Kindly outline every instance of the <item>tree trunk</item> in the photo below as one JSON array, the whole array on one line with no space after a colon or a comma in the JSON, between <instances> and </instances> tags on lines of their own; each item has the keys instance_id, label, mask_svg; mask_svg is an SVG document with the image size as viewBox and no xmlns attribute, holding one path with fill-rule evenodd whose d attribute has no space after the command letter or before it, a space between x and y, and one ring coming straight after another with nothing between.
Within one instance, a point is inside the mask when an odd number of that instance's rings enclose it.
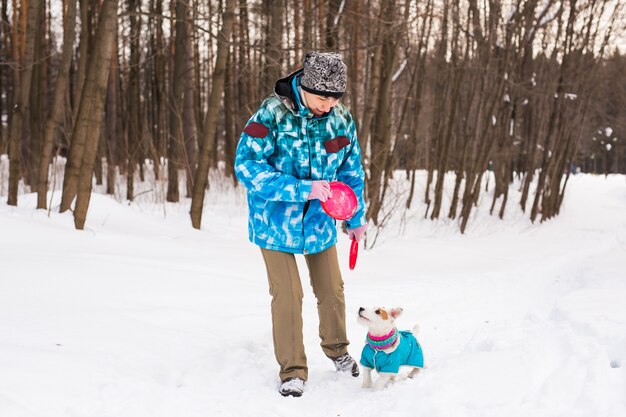
<instances>
[{"instance_id":1,"label":"tree trunk","mask_svg":"<svg viewBox=\"0 0 626 417\"><path fill-rule=\"evenodd\" d=\"M154 83L155 119L155 142L156 152L158 156L155 162L160 166L161 164L158 158L166 156L168 139L166 78L168 73L167 70L167 60L165 56L164 49L165 42L163 33L162 22L158 20L155 26L154 44L152 48L153 51L151 55L154 56ZM152 9L156 15L162 14L162 0L154 0L154 5Z\"/></svg>"},{"instance_id":2,"label":"tree trunk","mask_svg":"<svg viewBox=\"0 0 626 417\"><path fill-rule=\"evenodd\" d=\"M365 78L366 85L365 90L368 94L369 99L365 101L363 108L363 115L361 119L360 135L358 139L360 147L365 154L368 147L370 133L377 102L373 97L379 97L380 72L382 64L382 44L385 38L385 31L389 24L385 25L385 14L386 8L381 5L378 18L378 24L376 27L374 38L369 37L368 42L378 45L370 55L368 72ZM368 35L371 34L372 28L368 26ZM392 2L387 2L387 7L392 7Z\"/></svg>"},{"instance_id":3,"label":"tree trunk","mask_svg":"<svg viewBox=\"0 0 626 417\"><path fill-rule=\"evenodd\" d=\"M11 119L11 125L9 155L10 164L9 169L9 185L7 205L17 206L19 182L21 176L22 164L22 132L24 119L28 112L28 100L30 92L33 67L33 59L35 44L36 27L41 4L41 0L30 0L27 7L24 58L19 70L19 77L20 81L19 88L15 89L16 97Z\"/></svg>"},{"instance_id":4,"label":"tree trunk","mask_svg":"<svg viewBox=\"0 0 626 417\"><path fill-rule=\"evenodd\" d=\"M205 123L204 122L205 129L203 141L200 148L198 166L195 177L191 209L191 218L193 227L199 229L201 225L202 212L204 199L204 195L208 179L208 175L211 149L211 143L216 132L217 126L217 118L220 107L220 100L223 93L227 56L230 47L228 41L231 36L236 0L227 0L223 15L223 20L222 27L218 36L218 44L216 62L212 78L212 86Z\"/></svg>"},{"instance_id":5,"label":"tree trunk","mask_svg":"<svg viewBox=\"0 0 626 417\"><path fill-rule=\"evenodd\" d=\"M392 102L391 97L392 93L391 88L392 75L396 52L396 33L393 29L395 6L393 2L387 2L383 8L380 32L384 38L382 46L380 65L380 83L376 100L376 107L372 127L370 175L368 182L368 195L369 203L367 218L372 220L375 225L380 221L378 216L382 206L382 196L384 192L382 185L385 173L384 169L391 141Z\"/></svg>"},{"instance_id":6,"label":"tree trunk","mask_svg":"<svg viewBox=\"0 0 626 417\"><path fill-rule=\"evenodd\" d=\"M435 219L439 218L442 205L443 189L445 178L445 174L448 168L448 162L450 145L452 140L453 130L457 121L456 115L459 107L460 94L460 90L463 78L464 68L453 69L452 87L450 91L450 111L446 122L445 127L441 140L441 148L436 162L437 176L437 180L435 186L435 192L433 209L431 215L431 219Z\"/></svg>"},{"instance_id":7,"label":"tree trunk","mask_svg":"<svg viewBox=\"0 0 626 417\"><path fill-rule=\"evenodd\" d=\"M328 5L328 11L326 15L326 27L325 46L327 50L333 51L339 49L339 23L341 15L340 13L340 9L342 1L338 0L329 0Z\"/></svg>"},{"instance_id":8,"label":"tree trunk","mask_svg":"<svg viewBox=\"0 0 626 417\"><path fill-rule=\"evenodd\" d=\"M268 28L265 57L266 61L264 76L265 75L264 81L262 87L264 91L273 91L274 83L280 78L282 69L282 58L283 54L282 47L283 23L282 15L284 0L271 0L269 7L270 9L270 22Z\"/></svg>"},{"instance_id":9,"label":"tree trunk","mask_svg":"<svg viewBox=\"0 0 626 417\"><path fill-rule=\"evenodd\" d=\"M137 15L141 7L141 0L128 0L128 8L130 23L130 63L128 85L128 141L129 150L127 172L127 200L133 201L134 197L134 181L135 171L138 163L141 163L141 158L139 158L141 137L140 98L140 44L139 40L141 31L141 20Z\"/></svg>"},{"instance_id":10,"label":"tree trunk","mask_svg":"<svg viewBox=\"0 0 626 417\"><path fill-rule=\"evenodd\" d=\"M304 54L313 48L313 37L311 20L311 11L312 13L311 2L313 0L303 0L303 11L304 15L303 24L303 39L302 43L303 49Z\"/></svg>"},{"instance_id":11,"label":"tree trunk","mask_svg":"<svg viewBox=\"0 0 626 417\"><path fill-rule=\"evenodd\" d=\"M195 77L193 52L191 30L191 25L187 23L187 27L185 39L184 56L184 92L182 108L183 134L185 157L186 189L186 197L190 198L193 187L193 178L195 171L197 160L197 144L198 140L196 116L196 110L194 105L195 85Z\"/></svg>"},{"instance_id":12,"label":"tree trunk","mask_svg":"<svg viewBox=\"0 0 626 417\"><path fill-rule=\"evenodd\" d=\"M187 4L183 2L176 2L176 21L175 44L172 85L171 90L170 121L170 133L168 153L168 182L167 201L172 202L178 202L180 198L179 184L179 174L182 168L186 166L185 149L185 137L183 115L183 110L185 91L185 77L190 76L185 72L189 69L187 47L189 10Z\"/></svg>"},{"instance_id":13,"label":"tree trunk","mask_svg":"<svg viewBox=\"0 0 626 417\"><path fill-rule=\"evenodd\" d=\"M418 168L418 160L420 147L419 144L419 137L418 124L423 107L423 100L422 96L426 77L425 71L428 52L428 40L431 34L433 18L432 8L433 4L433 0L428 0L426 7L426 12L423 18L422 27L418 49L418 55L415 76L413 82L415 85L414 113L410 123L410 128L412 140L412 155L410 161L410 176L411 182L409 194L405 206L408 210L412 203L415 188L416 176L416 171ZM428 145L424 147L428 150Z\"/></svg>"},{"instance_id":14,"label":"tree trunk","mask_svg":"<svg viewBox=\"0 0 626 417\"><path fill-rule=\"evenodd\" d=\"M54 136L62 114L64 109L64 99L67 89L69 78L69 73L71 64L76 25L77 4L76 0L68 0L64 26L63 46L60 66L56 82L54 95L48 118L46 123L44 140L41 155L39 159L38 199L37 206L38 209L47 209L46 201L48 180L48 169L52 156L54 144Z\"/></svg>"},{"instance_id":15,"label":"tree trunk","mask_svg":"<svg viewBox=\"0 0 626 417\"><path fill-rule=\"evenodd\" d=\"M234 167L234 161L237 144L233 128L234 98L233 90L234 86L232 73L233 63L233 54L229 52L227 68L225 73L224 100L224 107L225 139L224 148L225 170L224 172L226 176L231 177L235 182Z\"/></svg>"},{"instance_id":16,"label":"tree trunk","mask_svg":"<svg viewBox=\"0 0 626 417\"><path fill-rule=\"evenodd\" d=\"M361 71L361 63L359 47L361 26L362 23L360 19L352 17L348 22L345 29L349 36L350 41L349 45L351 50L346 52L346 62L348 66L348 75L349 83L348 82L349 93L346 99L350 101L348 103L358 131L360 131L361 121L359 117L361 113L358 100L361 81L360 75ZM354 2L346 6L351 8L349 14L357 17L360 13L360 2Z\"/></svg>"},{"instance_id":17,"label":"tree trunk","mask_svg":"<svg viewBox=\"0 0 626 417\"><path fill-rule=\"evenodd\" d=\"M294 41L294 56L295 66L299 66L302 62L303 56L302 27L302 2L298 1L293 1L292 6L293 11Z\"/></svg>"},{"instance_id":18,"label":"tree trunk","mask_svg":"<svg viewBox=\"0 0 626 417\"><path fill-rule=\"evenodd\" d=\"M80 42L78 52L78 58L76 74L72 99L72 105L73 113L72 122L76 119L79 105L82 95L88 63L89 51L91 50L90 45L92 41L91 32L92 28L93 2L92 0L80 0L80 6L81 27L80 38Z\"/></svg>"},{"instance_id":19,"label":"tree trunk","mask_svg":"<svg viewBox=\"0 0 626 417\"><path fill-rule=\"evenodd\" d=\"M25 183L29 185L33 191L37 190L39 177L38 173L39 167L39 159L41 152L43 139L44 121L44 117L46 109L45 97L47 96L46 82L47 74L47 58L50 54L46 47L46 2L41 2L38 14L33 61L33 68L30 93L29 106L29 114L28 133L24 143L24 157L26 169Z\"/></svg>"},{"instance_id":20,"label":"tree trunk","mask_svg":"<svg viewBox=\"0 0 626 417\"><path fill-rule=\"evenodd\" d=\"M89 65L75 125L73 142L82 142L84 150L77 183L77 198L74 213L74 222L77 229L82 230L86 219L92 187L93 169L98 146L98 141L102 124L110 65L114 43L116 38L117 0L103 0L99 18L94 50L89 61Z\"/></svg>"},{"instance_id":21,"label":"tree trunk","mask_svg":"<svg viewBox=\"0 0 626 417\"><path fill-rule=\"evenodd\" d=\"M8 69L6 66L0 65L0 154L4 154L7 153L7 148L6 139L4 131L3 115L5 114L5 109L10 109L10 100L11 94L9 89L10 83L5 83L5 74ZM1 0L0 5L0 60L10 59L11 45L13 41L11 37L10 25L8 17L8 4L7 0ZM2 99L3 96L5 100Z\"/></svg>"},{"instance_id":22,"label":"tree trunk","mask_svg":"<svg viewBox=\"0 0 626 417\"><path fill-rule=\"evenodd\" d=\"M87 65L91 66L93 60L89 61L91 34L91 2L88 0L80 0L81 16L81 29L78 67L73 95L73 112L74 116L72 121L75 125L78 116L77 114L82 103L82 97L84 90L85 78L87 74ZM76 139L77 127L74 125L72 129L71 141L66 163L63 184L63 189L60 207L60 212L62 213L70 209L72 203L77 194L78 182L78 178L81 167L85 146L86 135L82 135Z\"/></svg>"},{"instance_id":23,"label":"tree trunk","mask_svg":"<svg viewBox=\"0 0 626 417\"><path fill-rule=\"evenodd\" d=\"M107 173L106 171L107 180L106 193L110 195L115 195L116 177L116 169L121 159L119 155L119 138L124 136L120 128L119 105L119 69L117 51L117 42L114 42L111 56L110 69L107 85L107 91L105 107L105 123L106 129L105 133L106 147Z\"/></svg>"}]
</instances>

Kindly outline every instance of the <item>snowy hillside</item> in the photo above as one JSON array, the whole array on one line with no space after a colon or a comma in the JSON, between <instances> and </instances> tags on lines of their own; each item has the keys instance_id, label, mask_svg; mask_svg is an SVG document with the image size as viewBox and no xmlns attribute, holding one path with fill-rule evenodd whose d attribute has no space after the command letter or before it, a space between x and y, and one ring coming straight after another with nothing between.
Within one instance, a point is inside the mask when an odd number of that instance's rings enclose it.
<instances>
[{"instance_id":1,"label":"snowy hillside","mask_svg":"<svg viewBox=\"0 0 626 417\"><path fill-rule=\"evenodd\" d=\"M349 240L342 235L338 246L344 274L351 355L358 357L367 331L355 322L358 306L404 307L398 327L408 330L418 323L427 367L416 379L399 381L378 393L360 388L361 380L337 374L319 346L316 305L302 259L298 259L305 291L304 319L309 378L302 398L283 398L277 393L278 367L273 356L268 287L260 251L247 240L245 197L241 190L208 193L201 232L190 228L188 204L121 203L102 195L93 194L85 231L74 231L72 215L35 211L36 194L21 195L18 208L7 206L4 195L0 204L0 417L94 417L321 416L362 417L396 416L461 417L465 416L522 417L626 417L626 177L578 175L570 179L561 216L542 225L531 224L512 199L505 220L489 217L487 201L477 210L466 235L460 235L456 222L423 220L423 206L404 219L394 219L381 234L373 250L361 251L355 271L347 270Z\"/></svg>"}]
</instances>

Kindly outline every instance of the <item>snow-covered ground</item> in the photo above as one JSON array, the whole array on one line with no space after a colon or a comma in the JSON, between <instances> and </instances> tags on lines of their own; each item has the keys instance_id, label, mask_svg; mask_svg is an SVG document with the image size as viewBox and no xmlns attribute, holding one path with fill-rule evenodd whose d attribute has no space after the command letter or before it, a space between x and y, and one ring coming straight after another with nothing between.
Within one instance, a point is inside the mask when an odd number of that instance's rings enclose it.
<instances>
[{"instance_id":1,"label":"snow-covered ground","mask_svg":"<svg viewBox=\"0 0 626 417\"><path fill-rule=\"evenodd\" d=\"M361 379L337 373L319 347L316 306L303 260L299 259L305 292L304 325L310 377L302 398L283 398L277 393L278 379L270 326L270 299L261 252L248 241L244 192L215 184L207 194L202 231L192 229L188 217L189 201L179 204L139 202L128 205L99 194L93 194L85 231L75 231L72 215L35 210L36 194L22 194L17 208L6 206L6 195L0 203L0 417L77 417L314 416L369 417L391 416L626 417L626 177L572 176L560 216L543 224L531 224L511 198L504 221L487 215L490 199L482 201L464 236L455 221L424 221L422 204L414 203L414 211L403 218L393 218L372 250L361 251L355 271L348 271L348 239L341 235L338 247L344 270L350 352L359 357L366 331L355 322L358 306L403 306L399 327L408 330L418 323L427 367L416 379L399 381L379 393L360 388ZM60 192L55 192L53 205L59 202Z\"/></svg>"}]
</instances>

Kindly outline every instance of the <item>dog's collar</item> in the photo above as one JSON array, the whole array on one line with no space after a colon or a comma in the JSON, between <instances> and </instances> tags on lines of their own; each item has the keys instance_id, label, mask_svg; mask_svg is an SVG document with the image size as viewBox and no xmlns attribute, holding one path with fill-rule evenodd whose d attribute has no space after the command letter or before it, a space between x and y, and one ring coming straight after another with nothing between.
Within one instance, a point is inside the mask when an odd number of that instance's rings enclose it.
<instances>
[{"instance_id":1,"label":"dog's collar","mask_svg":"<svg viewBox=\"0 0 626 417\"><path fill-rule=\"evenodd\" d=\"M369 346L375 350L383 350L388 348L394 345L398 338L398 333L395 327L390 333L384 336L373 336L368 333L366 338L366 342Z\"/></svg>"}]
</instances>

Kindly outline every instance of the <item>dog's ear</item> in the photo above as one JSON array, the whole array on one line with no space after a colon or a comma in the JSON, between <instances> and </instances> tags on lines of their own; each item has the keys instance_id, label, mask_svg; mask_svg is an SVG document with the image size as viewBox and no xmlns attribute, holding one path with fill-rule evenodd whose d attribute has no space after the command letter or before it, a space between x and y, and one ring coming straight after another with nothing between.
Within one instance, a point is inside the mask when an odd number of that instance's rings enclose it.
<instances>
[{"instance_id":1,"label":"dog's ear","mask_svg":"<svg viewBox=\"0 0 626 417\"><path fill-rule=\"evenodd\" d=\"M401 315L403 311L403 309L399 307L391 309L390 314L393 319L395 319Z\"/></svg>"}]
</instances>

